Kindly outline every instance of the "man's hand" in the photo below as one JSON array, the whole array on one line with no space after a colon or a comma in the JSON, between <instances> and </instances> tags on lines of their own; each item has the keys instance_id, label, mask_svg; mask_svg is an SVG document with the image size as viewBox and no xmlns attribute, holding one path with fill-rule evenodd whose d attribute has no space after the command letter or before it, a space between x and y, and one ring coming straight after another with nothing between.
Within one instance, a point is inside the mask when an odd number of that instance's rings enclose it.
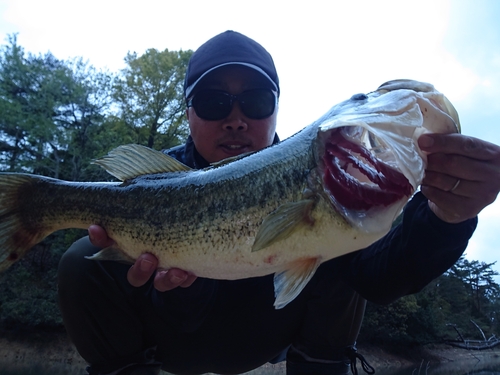
<instances>
[{"instance_id":1,"label":"man's hand","mask_svg":"<svg viewBox=\"0 0 500 375\"><path fill-rule=\"evenodd\" d=\"M429 205L432 211L441 219L450 223L457 223L474 217L485 207L495 201L500 189L500 146L475 138L459 134L425 134L420 137L418 141L421 149L429 153L427 166L421 189L423 193L429 200Z\"/></svg>"},{"instance_id":2,"label":"man's hand","mask_svg":"<svg viewBox=\"0 0 500 375\"><path fill-rule=\"evenodd\" d=\"M128 270L127 278L130 284L136 287L142 286L149 280L152 275L156 272L154 283L155 288L162 292L170 290L179 287L188 287L196 280L196 276L179 269L174 268L167 270L158 270L158 260L153 254L145 253L138 258L133 266ZM101 227L97 225L92 225L88 228L90 241L94 245L103 248L113 245L114 241L108 237L106 231Z\"/></svg>"}]
</instances>

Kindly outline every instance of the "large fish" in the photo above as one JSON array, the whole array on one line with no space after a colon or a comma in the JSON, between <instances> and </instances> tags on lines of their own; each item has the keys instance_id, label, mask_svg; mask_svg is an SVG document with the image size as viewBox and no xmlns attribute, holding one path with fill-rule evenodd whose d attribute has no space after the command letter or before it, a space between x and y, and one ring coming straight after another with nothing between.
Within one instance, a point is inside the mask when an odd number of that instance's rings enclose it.
<instances>
[{"instance_id":1,"label":"large fish","mask_svg":"<svg viewBox=\"0 0 500 375\"><path fill-rule=\"evenodd\" d=\"M66 228L87 228L91 224L100 224L117 244L102 251L92 259L133 262L141 253L149 252L158 257L160 268L178 267L201 277L221 279L240 279L275 273L276 308L283 307L297 296L322 262L368 246L386 234L395 218L422 181L427 156L418 149L417 138L425 132L451 133L459 131L458 115L449 101L430 84L407 80L389 81L368 94L358 94L335 106L320 119L283 142L252 154L226 160L203 170L193 170L163 153L135 145L121 146L95 162L123 182L69 182L28 174L0 173L0 272L22 257L25 252L52 232Z\"/></svg>"}]
</instances>

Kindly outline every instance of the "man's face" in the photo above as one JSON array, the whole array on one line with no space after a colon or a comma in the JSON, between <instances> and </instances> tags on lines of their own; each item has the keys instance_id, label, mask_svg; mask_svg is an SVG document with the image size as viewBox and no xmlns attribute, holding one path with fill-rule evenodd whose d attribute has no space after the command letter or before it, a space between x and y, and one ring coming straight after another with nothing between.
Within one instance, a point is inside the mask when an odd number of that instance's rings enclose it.
<instances>
[{"instance_id":1,"label":"man's face","mask_svg":"<svg viewBox=\"0 0 500 375\"><path fill-rule=\"evenodd\" d=\"M276 129L277 106L272 115L266 118L257 120L246 117L240 109L238 102L233 104L232 110L228 116L221 120L209 121L198 117L193 107L187 108L187 116L189 123L191 136L198 151L209 163L217 162L223 159L245 153L262 149L272 144ZM236 95L248 90L259 88L270 88L270 83L266 78L253 69L236 65L219 68L209 74L197 85L196 92L202 89L214 89L226 91L231 94Z\"/></svg>"}]
</instances>

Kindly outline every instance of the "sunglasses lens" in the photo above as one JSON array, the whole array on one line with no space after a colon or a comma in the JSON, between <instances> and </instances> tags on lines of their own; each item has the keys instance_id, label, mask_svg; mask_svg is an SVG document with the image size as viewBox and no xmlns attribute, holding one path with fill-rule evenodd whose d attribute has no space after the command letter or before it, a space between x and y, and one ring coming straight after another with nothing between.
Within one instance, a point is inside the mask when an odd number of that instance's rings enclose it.
<instances>
[{"instance_id":1,"label":"sunglasses lens","mask_svg":"<svg viewBox=\"0 0 500 375\"><path fill-rule=\"evenodd\" d=\"M261 119L269 117L274 112L276 101L276 97L272 90L266 89L257 89L244 92L239 96L239 102L242 110L244 114L248 117L252 119Z\"/></svg>"},{"instance_id":2,"label":"sunglasses lens","mask_svg":"<svg viewBox=\"0 0 500 375\"><path fill-rule=\"evenodd\" d=\"M239 103L241 110L246 117L253 119L262 119L270 116L274 111L276 103L276 97L273 91L269 89L256 89L243 92L237 96L233 96L223 91L213 90L204 90L195 94L192 100L192 105L198 117L211 121L221 120L228 116L231 112L233 103L232 98L235 98Z\"/></svg>"},{"instance_id":3,"label":"sunglasses lens","mask_svg":"<svg viewBox=\"0 0 500 375\"><path fill-rule=\"evenodd\" d=\"M228 116L231 110L231 99L229 95L223 92L212 90L205 90L197 93L194 97L192 103L198 117L211 121L223 119Z\"/></svg>"}]
</instances>

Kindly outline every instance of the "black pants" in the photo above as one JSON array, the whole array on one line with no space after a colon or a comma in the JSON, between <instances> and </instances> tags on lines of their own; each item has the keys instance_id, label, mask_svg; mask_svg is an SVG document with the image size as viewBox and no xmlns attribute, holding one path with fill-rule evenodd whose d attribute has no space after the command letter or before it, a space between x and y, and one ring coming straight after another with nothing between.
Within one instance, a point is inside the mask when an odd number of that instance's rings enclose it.
<instances>
[{"instance_id":1,"label":"black pants","mask_svg":"<svg viewBox=\"0 0 500 375\"><path fill-rule=\"evenodd\" d=\"M174 373L189 374L210 372L223 373L241 373L256 368L278 356L292 346L312 360L345 361L344 348L355 344L364 312L365 300L340 280L335 260L323 264L301 294L285 308L278 310L274 308L273 275L233 281L198 278L192 286L161 293L152 288L152 279L144 287L136 288L129 285L125 277L129 266L110 261L98 262L83 258L98 251L85 237L75 243L63 256L59 268L59 298L63 319L68 333L82 357L91 364L96 373L107 373L134 362L139 362L147 348L156 347L155 360L161 362L163 370Z\"/></svg>"}]
</instances>

